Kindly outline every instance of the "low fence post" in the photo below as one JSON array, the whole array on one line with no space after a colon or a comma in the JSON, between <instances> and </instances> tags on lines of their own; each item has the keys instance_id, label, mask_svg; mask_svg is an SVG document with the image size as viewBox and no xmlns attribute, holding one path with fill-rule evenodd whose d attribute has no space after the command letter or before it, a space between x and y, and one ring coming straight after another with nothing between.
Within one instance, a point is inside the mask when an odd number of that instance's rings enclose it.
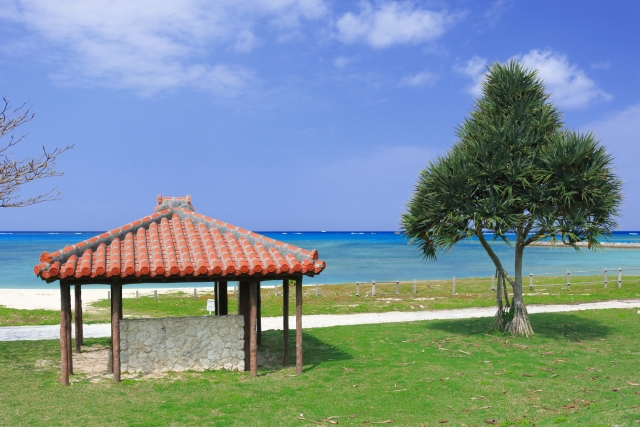
<instances>
[{"instance_id":1,"label":"low fence post","mask_svg":"<svg viewBox=\"0 0 640 427\"><path fill-rule=\"evenodd\" d=\"M110 291L108 291L108 295L106 296L108 296L108 300L111 300L111 295Z\"/></svg>"},{"instance_id":2,"label":"low fence post","mask_svg":"<svg viewBox=\"0 0 640 427\"><path fill-rule=\"evenodd\" d=\"M495 277L493 274L491 277L491 291L493 292L495 291L494 282Z\"/></svg>"},{"instance_id":3,"label":"low fence post","mask_svg":"<svg viewBox=\"0 0 640 427\"><path fill-rule=\"evenodd\" d=\"M235 285L233 290L233 294L234 298L237 298L237 285Z\"/></svg>"},{"instance_id":4,"label":"low fence post","mask_svg":"<svg viewBox=\"0 0 640 427\"><path fill-rule=\"evenodd\" d=\"M400 294L399 293L399 282L400 281L396 280L396 295Z\"/></svg>"},{"instance_id":5,"label":"low fence post","mask_svg":"<svg viewBox=\"0 0 640 427\"><path fill-rule=\"evenodd\" d=\"M274 292L276 297L278 297L278 292L277 285L274 285Z\"/></svg>"},{"instance_id":6,"label":"low fence post","mask_svg":"<svg viewBox=\"0 0 640 427\"><path fill-rule=\"evenodd\" d=\"M606 267L604 270L604 288L607 288L608 282L608 271Z\"/></svg>"},{"instance_id":7,"label":"low fence post","mask_svg":"<svg viewBox=\"0 0 640 427\"><path fill-rule=\"evenodd\" d=\"M413 281L413 294L415 295L417 292L417 281L415 278Z\"/></svg>"},{"instance_id":8,"label":"low fence post","mask_svg":"<svg viewBox=\"0 0 640 427\"><path fill-rule=\"evenodd\" d=\"M140 300L139 299L138 289L137 291L136 289L136 301Z\"/></svg>"},{"instance_id":9,"label":"low fence post","mask_svg":"<svg viewBox=\"0 0 640 427\"><path fill-rule=\"evenodd\" d=\"M530 272L529 283L529 289L532 290L533 288L533 274L534 273Z\"/></svg>"},{"instance_id":10,"label":"low fence post","mask_svg":"<svg viewBox=\"0 0 640 427\"><path fill-rule=\"evenodd\" d=\"M452 281L452 293L455 294L456 294L456 280L455 276L453 276Z\"/></svg>"},{"instance_id":11,"label":"low fence post","mask_svg":"<svg viewBox=\"0 0 640 427\"><path fill-rule=\"evenodd\" d=\"M372 282L372 296L375 296L375 292L376 290L375 285L376 287L376 282L374 279Z\"/></svg>"},{"instance_id":12,"label":"low fence post","mask_svg":"<svg viewBox=\"0 0 640 427\"><path fill-rule=\"evenodd\" d=\"M318 283L316 283L315 290L315 292L316 298L319 294Z\"/></svg>"},{"instance_id":13,"label":"low fence post","mask_svg":"<svg viewBox=\"0 0 640 427\"><path fill-rule=\"evenodd\" d=\"M359 283L360 282L356 281L356 286L355 293L358 298L360 296L359 289Z\"/></svg>"},{"instance_id":14,"label":"low fence post","mask_svg":"<svg viewBox=\"0 0 640 427\"><path fill-rule=\"evenodd\" d=\"M621 268L618 268L618 288L621 288L622 286L622 272Z\"/></svg>"},{"instance_id":15,"label":"low fence post","mask_svg":"<svg viewBox=\"0 0 640 427\"><path fill-rule=\"evenodd\" d=\"M154 290L154 299L156 303L158 300L158 295L157 290Z\"/></svg>"},{"instance_id":16,"label":"low fence post","mask_svg":"<svg viewBox=\"0 0 640 427\"><path fill-rule=\"evenodd\" d=\"M567 284L566 282L567 289L570 289L570 274L571 274L569 270L567 270Z\"/></svg>"}]
</instances>

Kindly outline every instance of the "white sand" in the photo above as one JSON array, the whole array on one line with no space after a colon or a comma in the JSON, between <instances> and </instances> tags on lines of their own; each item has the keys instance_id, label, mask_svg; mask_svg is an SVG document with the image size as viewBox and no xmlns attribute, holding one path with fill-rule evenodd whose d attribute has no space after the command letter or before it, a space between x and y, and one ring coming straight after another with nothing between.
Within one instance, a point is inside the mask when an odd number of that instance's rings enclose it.
<instances>
[{"instance_id":1,"label":"white sand","mask_svg":"<svg viewBox=\"0 0 640 427\"><path fill-rule=\"evenodd\" d=\"M4 306L8 308L25 309L37 309L60 310L60 291L57 289L0 289L0 306ZM83 309L86 310L89 304L108 297L108 289L94 289L90 286L84 286L82 289L82 301ZM123 298L135 298L135 293L137 289L140 296L154 294L154 289L145 288L143 289L126 286L123 286ZM158 290L159 295L178 292L193 293L193 288L163 288ZM197 288L198 295L213 295L214 290L211 286L207 288ZM75 302L73 287L71 291L72 308L74 308ZM232 287L229 287L229 291L232 291Z\"/></svg>"}]
</instances>

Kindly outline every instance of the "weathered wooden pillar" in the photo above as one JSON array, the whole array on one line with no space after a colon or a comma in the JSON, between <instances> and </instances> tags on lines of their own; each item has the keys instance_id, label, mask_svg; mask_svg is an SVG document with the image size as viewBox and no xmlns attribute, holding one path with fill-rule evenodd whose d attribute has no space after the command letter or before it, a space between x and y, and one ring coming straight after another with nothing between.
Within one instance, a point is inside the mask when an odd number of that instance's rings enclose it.
<instances>
[{"instance_id":1,"label":"weathered wooden pillar","mask_svg":"<svg viewBox=\"0 0 640 427\"><path fill-rule=\"evenodd\" d=\"M74 285L75 301L75 310L74 314L75 320L75 350L77 354L81 353L81 347L84 343L83 342L83 320L81 292L81 285L78 284Z\"/></svg>"},{"instance_id":2,"label":"weathered wooden pillar","mask_svg":"<svg viewBox=\"0 0 640 427\"><path fill-rule=\"evenodd\" d=\"M72 340L72 321L71 298L70 285L65 284L65 298L66 302L65 307L65 314L66 320L65 322L67 330L67 343L66 341L67 349L67 355L68 371L70 375L74 375L73 368L72 351L73 347Z\"/></svg>"},{"instance_id":3,"label":"weathered wooden pillar","mask_svg":"<svg viewBox=\"0 0 640 427\"><path fill-rule=\"evenodd\" d=\"M283 280L283 345L283 366L289 366L289 287L288 280Z\"/></svg>"},{"instance_id":4,"label":"weathered wooden pillar","mask_svg":"<svg viewBox=\"0 0 640 427\"><path fill-rule=\"evenodd\" d=\"M250 372L252 377L257 377L257 350L258 346L257 337L257 324L258 294L259 290L258 286L259 282L255 281L251 281L250 284L250 352Z\"/></svg>"},{"instance_id":5,"label":"weathered wooden pillar","mask_svg":"<svg viewBox=\"0 0 640 427\"><path fill-rule=\"evenodd\" d=\"M67 304L70 304L70 296L69 287L62 281L60 281L61 308L60 313L60 338L61 360L61 374L60 381L63 386L67 386L69 383L69 351L67 343L68 343L68 332L66 310Z\"/></svg>"},{"instance_id":6,"label":"weathered wooden pillar","mask_svg":"<svg viewBox=\"0 0 640 427\"><path fill-rule=\"evenodd\" d=\"M219 316L219 310L218 285L218 281L214 282L214 291L215 311L215 316Z\"/></svg>"},{"instance_id":7,"label":"weathered wooden pillar","mask_svg":"<svg viewBox=\"0 0 640 427\"><path fill-rule=\"evenodd\" d=\"M258 346L262 345L262 341L261 318L261 284L258 280L257 285L257 323L256 327L257 335L257 344Z\"/></svg>"},{"instance_id":8,"label":"weathered wooden pillar","mask_svg":"<svg viewBox=\"0 0 640 427\"><path fill-rule=\"evenodd\" d=\"M239 283L238 314L243 316L244 320L244 341L245 363L245 371L249 370L250 362L250 336L251 332L250 317L250 281L240 281Z\"/></svg>"},{"instance_id":9,"label":"weathered wooden pillar","mask_svg":"<svg viewBox=\"0 0 640 427\"><path fill-rule=\"evenodd\" d=\"M220 315L228 315L228 290L227 281L218 281L218 297L220 300L218 307L220 311Z\"/></svg>"},{"instance_id":10,"label":"weathered wooden pillar","mask_svg":"<svg viewBox=\"0 0 640 427\"><path fill-rule=\"evenodd\" d=\"M111 283L111 318L112 350L112 363L114 379L114 383L119 383L121 379L120 350L120 340L119 327L122 314L122 285L119 283Z\"/></svg>"},{"instance_id":11,"label":"weathered wooden pillar","mask_svg":"<svg viewBox=\"0 0 640 427\"><path fill-rule=\"evenodd\" d=\"M298 375L302 373L303 360L302 333L302 277L298 277L300 278L296 278L296 371Z\"/></svg>"}]
</instances>

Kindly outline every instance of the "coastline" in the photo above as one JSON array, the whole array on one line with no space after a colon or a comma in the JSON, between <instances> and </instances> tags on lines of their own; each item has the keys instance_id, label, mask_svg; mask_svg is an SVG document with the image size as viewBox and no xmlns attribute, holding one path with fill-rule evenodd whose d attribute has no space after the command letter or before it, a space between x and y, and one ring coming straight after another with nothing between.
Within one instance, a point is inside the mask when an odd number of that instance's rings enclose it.
<instances>
[{"instance_id":1,"label":"coastline","mask_svg":"<svg viewBox=\"0 0 640 427\"><path fill-rule=\"evenodd\" d=\"M640 243L618 242L620 243L604 242L600 244L603 248L626 249L640 249ZM572 246L561 242L554 243L550 241L536 241L538 242L533 242L528 246L537 246L559 248L572 248ZM578 247L582 247L587 248L589 243L586 242L580 242L576 244Z\"/></svg>"}]
</instances>

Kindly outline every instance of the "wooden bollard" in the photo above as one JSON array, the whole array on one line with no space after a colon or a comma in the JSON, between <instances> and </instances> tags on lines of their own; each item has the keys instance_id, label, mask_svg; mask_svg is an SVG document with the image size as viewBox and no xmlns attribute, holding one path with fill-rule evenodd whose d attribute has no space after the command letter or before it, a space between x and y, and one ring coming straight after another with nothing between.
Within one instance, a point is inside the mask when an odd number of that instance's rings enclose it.
<instances>
[{"instance_id":1,"label":"wooden bollard","mask_svg":"<svg viewBox=\"0 0 640 427\"><path fill-rule=\"evenodd\" d=\"M274 293L277 298L278 296L278 292L277 285L274 285Z\"/></svg>"},{"instance_id":2,"label":"wooden bollard","mask_svg":"<svg viewBox=\"0 0 640 427\"><path fill-rule=\"evenodd\" d=\"M606 267L604 270L604 288L607 288L608 284L608 271Z\"/></svg>"},{"instance_id":3,"label":"wooden bollard","mask_svg":"<svg viewBox=\"0 0 640 427\"><path fill-rule=\"evenodd\" d=\"M494 292L495 290L494 282L495 278L492 274L491 279L491 291Z\"/></svg>"},{"instance_id":4,"label":"wooden bollard","mask_svg":"<svg viewBox=\"0 0 640 427\"><path fill-rule=\"evenodd\" d=\"M569 270L567 270L567 276L566 274L567 280L567 284L566 282L567 289L570 289L570 274L571 274Z\"/></svg>"},{"instance_id":5,"label":"wooden bollard","mask_svg":"<svg viewBox=\"0 0 640 427\"><path fill-rule=\"evenodd\" d=\"M108 300L111 300L111 293L112 292L108 291Z\"/></svg>"},{"instance_id":6,"label":"wooden bollard","mask_svg":"<svg viewBox=\"0 0 640 427\"><path fill-rule=\"evenodd\" d=\"M157 290L154 290L154 298L155 302L158 302L158 295Z\"/></svg>"},{"instance_id":7,"label":"wooden bollard","mask_svg":"<svg viewBox=\"0 0 640 427\"><path fill-rule=\"evenodd\" d=\"M319 295L318 283L316 283L315 288L315 292L317 298Z\"/></svg>"},{"instance_id":8,"label":"wooden bollard","mask_svg":"<svg viewBox=\"0 0 640 427\"><path fill-rule=\"evenodd\" d=\"M452 293L455 294L456 294L456 280L455 276L453 276L452 281Z\"/></svg>"},{"instance_id":9,"label":"wooden bollard","mask_svg":"<svg viewBox=\"0 0 640 427\"><path fill-rule=\"evenodd\" d=\"M237 298L237 285L235 285L233 289L233 294L234 298Z\"/></svg>"},{"instance_id":10,"label":"wooden bollard","mask_svg":"<svg viewBox=\"0 0 640 427\"><path fill-rule=\"evenodd\" d=\"M375 294L376 288L375 290L376 285L376 281L374 279L372 282L372 296L375 296Z\"/></svg>"},{"instance_id":11,"label":"wooden bollard","mask_svg":"<svg viewBox=\"0 0 640 427\"><path fill-rule=\"evenodd\" d=\"M356 283L355 294L358 298L360 296L359 289L359 283L357 280Z\"/></svg>"},{"instance_id":12,"label":"wooden bollard","mask_svg":"<svg viewBox=\"0 0 640 427\"><path fill-rule=\"evenodd\" d=\"M193 295L194 301L197 301L197 290L198 289L194 288Z\"/></svg>"},{"instance_id":13,"label":"wooden bollard","mask_svg":"<svg viewBox=\"0 0 640 427\"><path fill-rule=\"evenodd\" d=\"M139 293L137 289L136 292L136 301L139 301Z\"/></svg>"},{"instance_id":14,"label":"wooden bollard","mask_svg":"<svg viewBox=\"0 0 640 427\"><path fill-rule=\"evenodd\" d=\"M533 274L531 271L529 279L529 289L532 290L533 288Z\"/></svg>"},{"instance_id":15,"label":"wooden bollard","mask_svg":"<svg viewBox=\"0 0 640 427\"><path fill-rule=\"evenodd\" d=\"M622 273L621 268L618 268L618 288L621 288L622 286Z\"/></svg>"},{"instance_id":16,"label":"wooden bollard","mask_svg":"<svg viewBox=\"0 0 640 427\"><path fill-rule=\"evenodd\" d=\"M400 294L399 293L399 282L400 281L396 280L396 295Z\"/></svg>"},{"instance_id":17,"label":"wooden bollard","mask_svg":"<svg viewBox=\"0 0 640 427\"><path fill-rule=\"evenodd\" d=\"M413 294L415 295L417 292L417 281L415 278L413 281Z\"/></svg>"}]
</instances>

